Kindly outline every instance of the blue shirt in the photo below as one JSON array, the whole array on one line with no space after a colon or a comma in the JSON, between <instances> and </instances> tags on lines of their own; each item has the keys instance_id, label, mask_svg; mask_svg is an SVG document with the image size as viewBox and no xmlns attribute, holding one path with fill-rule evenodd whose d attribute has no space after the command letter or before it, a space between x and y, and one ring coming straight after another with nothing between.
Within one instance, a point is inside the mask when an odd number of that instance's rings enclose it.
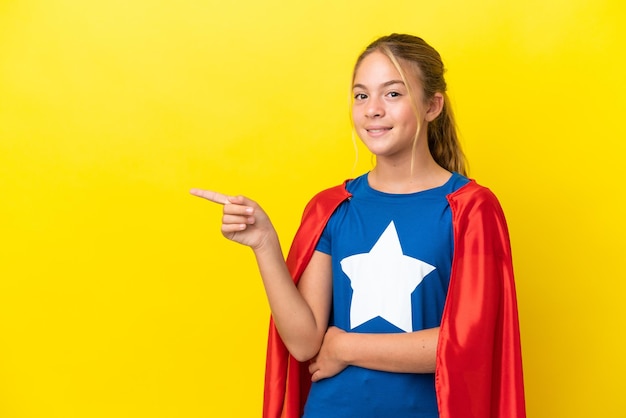
<instances>
[{"instance_id":1,"label":"blue shirt","mask_svg":"<svg viewBox=\"0 0 626 418\"><path fill-rule=\"evenodd\" d=\"M372 189L365 174L348 183L347 188L353 197L342 204L330 218L316 249L332 256L333 298L330 323L348 332L373 333L389 333L410 332L439 326L448 289L453 251L453 236L451 212L446 196L466 184L469 180L455 172L443 186L411 194L389 194ZM349 366L336 376L313 383L305 408L305 418L360 417L375 417L388 416L434 418L438 416L433 374L393 373Z\"/></svg>"}]
</instances>

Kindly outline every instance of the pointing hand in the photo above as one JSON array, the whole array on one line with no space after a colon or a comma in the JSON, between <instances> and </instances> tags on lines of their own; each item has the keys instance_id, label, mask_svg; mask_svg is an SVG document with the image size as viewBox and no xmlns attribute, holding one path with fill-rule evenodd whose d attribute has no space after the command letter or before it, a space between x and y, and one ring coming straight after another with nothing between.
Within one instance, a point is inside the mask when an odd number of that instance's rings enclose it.
<instances>
[{"instance_id":1,"label":"pointing hand","mask_svg":"<svg viewBox=\"0 0 626 418\"><path fill-rule=\"evenodd\" d=\"M254 250L260 249L268 240L276 238L276 233L267 215L259 205L254 201L243 196L228 196L214 191L198 189L193 189L189 192L193 195L224 206L221 231L226 238L250 247Z\"/></svg>"}]
</instances>

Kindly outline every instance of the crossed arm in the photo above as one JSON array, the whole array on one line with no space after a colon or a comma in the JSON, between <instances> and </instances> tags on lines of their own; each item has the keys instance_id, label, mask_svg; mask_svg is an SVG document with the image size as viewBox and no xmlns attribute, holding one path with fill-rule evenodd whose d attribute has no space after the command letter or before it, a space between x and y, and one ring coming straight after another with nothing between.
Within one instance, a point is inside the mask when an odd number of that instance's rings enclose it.
<instances>
[{"instance_id":1,"label":"crossed arm","mask_svg":"<svg viewBox=\"0 0 626 418\"><path fill-rule=\"evenodd\" d=\"M309 368L313 382L333 376L349 365L393 372L412 373L434 373L437 342L439 329L435 328L408 333L390 334L369 334L347 333L335 327L327 328L332 296L332 276L330 255L315 251L297 286L293 282L284 260L277 234L268 216L256 202L242 196L227 196L213 191L192 189L190 194L223 205L222 233L226 238L250 247L254 253L263 282L274 321L282 339L292 355L299 361L311 360Z\"/></svg>"}]
</instances>

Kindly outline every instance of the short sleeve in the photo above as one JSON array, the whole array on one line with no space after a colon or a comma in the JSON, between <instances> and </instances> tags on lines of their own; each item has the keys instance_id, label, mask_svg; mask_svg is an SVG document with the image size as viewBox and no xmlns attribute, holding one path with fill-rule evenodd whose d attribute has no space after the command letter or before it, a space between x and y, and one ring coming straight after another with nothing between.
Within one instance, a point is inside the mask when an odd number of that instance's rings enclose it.
<instances>
[{"instance_id":1,"label":"short sleeve","mask_svg":"<svg viewBox=\"0 0 626 418\"><path fill-rule=\"evenodd\" d=\"M331 254L331 238L328 223L325 227L319 240L316 247L316 251L319 251L329 255Z\"/></svg>"}]
</instances>

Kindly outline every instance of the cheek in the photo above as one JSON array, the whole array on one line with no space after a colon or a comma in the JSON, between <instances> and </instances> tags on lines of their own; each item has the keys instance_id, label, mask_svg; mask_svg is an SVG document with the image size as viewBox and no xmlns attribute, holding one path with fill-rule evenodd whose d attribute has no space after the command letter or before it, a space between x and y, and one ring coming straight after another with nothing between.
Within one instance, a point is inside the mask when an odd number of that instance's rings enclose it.
<instances>
[{"instance_id":1,"label":"cheek","mask_svg":"<svg viewBox=\"0 0 626 418\"><path fill-rule=\"evenodd\" d=\"M359 113L355 107L353 106L352 105L351 112L351 116L353 124L356 126L359 121Z\"/></svg>"},{"instance_id":2,"label":"cheek","mask_svg":"<svg viewBox=\"0 0 626 418\"><path fill-rule=\"evenodd\" d=\"M406 125L412 128L417 127L417 117L412 107L409 107L409 108L402 109L404 110L398 116L403 120Z\"/></svg>"}]
</instances>

